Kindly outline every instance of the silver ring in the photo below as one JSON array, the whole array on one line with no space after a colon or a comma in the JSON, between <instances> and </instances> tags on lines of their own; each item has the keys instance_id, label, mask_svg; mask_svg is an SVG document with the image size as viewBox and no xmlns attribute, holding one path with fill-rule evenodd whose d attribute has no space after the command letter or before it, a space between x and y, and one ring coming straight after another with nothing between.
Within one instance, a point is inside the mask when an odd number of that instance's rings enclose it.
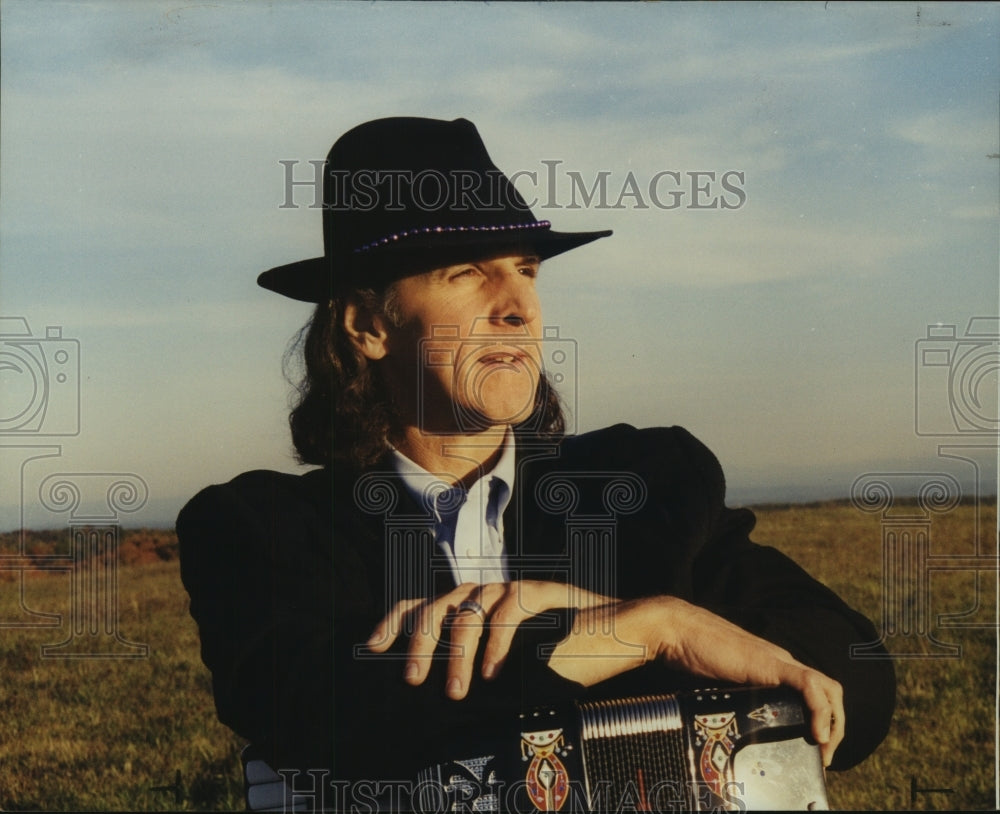
<instances>
[{"instance_id":1,"label":"silver ring","mask_svg":"<svg viewBox=\"0 0 1000 814\"><path fill-rule=\"evenodd\" d=\"M479 602L470 599L461 602L457 607L455 613L460 614L466 612L471 612L479 616L484 623L487 621L487 614L485 609Z\"/></svg>"}]
</instances>

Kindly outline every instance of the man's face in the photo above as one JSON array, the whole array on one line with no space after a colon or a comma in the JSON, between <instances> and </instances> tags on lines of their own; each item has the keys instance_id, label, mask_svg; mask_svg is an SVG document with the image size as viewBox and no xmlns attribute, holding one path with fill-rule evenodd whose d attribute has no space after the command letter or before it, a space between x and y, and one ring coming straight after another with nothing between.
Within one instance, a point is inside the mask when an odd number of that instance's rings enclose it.
<instances>
[{"instance_id":1,"label":"man's face","mask_svg":"<svg viewBox=\"0 0 1000 814\"><path fill-rule=\"evenodd\" d=\"M424 432L435 434L469 433L518 423L530 416L541 374L541 313L535 283L540 264L536 257L505 256L481 261L450 266L402 279L396 284L393 305L400 327L389 328L385 369L407 422Z\"/></svg>"}]
</instances>

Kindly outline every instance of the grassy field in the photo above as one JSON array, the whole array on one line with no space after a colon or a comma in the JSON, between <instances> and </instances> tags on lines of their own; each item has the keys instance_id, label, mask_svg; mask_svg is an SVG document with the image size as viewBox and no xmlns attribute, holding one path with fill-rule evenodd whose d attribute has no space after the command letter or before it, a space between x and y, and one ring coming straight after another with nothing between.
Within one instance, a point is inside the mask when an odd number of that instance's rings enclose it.
<instances>
[{"instance_id":1,"label":"grassy field","mask_svg":"<svg viewBox=\"0 0 1000 814\"><path fill-rule=\"evenodd\" d=\"M904 590L897 605L912 614L913 635L898 637L888 645L894 653L898 687L897 709L889 737L874 755L853 770L827 775L832 806L844 809L988 810L996 808L997 571L982 573L943 570L932 572L927 592ZM882 518L842 505L794 506L757 511L759 522L753 538L778 545L882 628ZM934 519L929 530L933 555L976 553L976 546L996 555L996 508L962 505ZM928 627L924 638L915 623L923 596ZM939 617L959 613L966 627L951 626L955 621ZM958 653L946 656L941 645L956 645Z\"/></svg>"},{"instance_id":2,"label":"grassy field","mask_svg":"<svg viewBox=\"0 0 1000 814\"><path fill-rule=\"evenodd\" d=\"M0 809L10 811L43 810L55 811L238 810L244 807L238 756L241 741L215 720L208 673L200 662L197 629L187 613L187 599L179 581L177 560L121 567L119 574L119 635L130 643L148 645L148 657L120 659L45 658L40 649L66 640L69 627L0 629L0 658L5 678L0 684ZM28 575L24 585L25 604L33 610L61 613L68 619L69 574ZM0 581L0 619L25 618L18 601L18 581Z\"/></svg>"},{"instance_id":3,"label":"grassy field","mask_svg":"<svg viewBox=\"0 0 1000 814\"><path fill-rule=\"evenodd\" d=\"M149 647L144 657L115 659L59 658L73 648L42 650L68 639L71 584L69 572L28 573L22 582L13 572L0 571L0 717L0 810L241 810L243 803L238 757L241 741L215 721L207 673L200 662L196 629L187 612L187 598L179 582L175 542L168 532L135 531L125 535L119 554L117 629L121 642L104 635L110 649L135 656L137 644ZM834 808L877 810L987 810L996 807L995 745L996 717L996 574L957 570L935 570L925 591L903 590L898 607L930 620L926 635L899 635L890 643L898 657L899 703L890 737L873 756L852 771L829 775L830 800ZM760 507L755 539L781 547L881 626L883 611L882 518L843 504ZM932 554L974 554L977 522L982 536L977 544L995 549L995 511L964 505L934 519L930 532ZM32 553L60 554L67 547L62 533L36 539ZM16 538L0 536L0 554L16 552ZM960 648L948 656L943 644ZM968 626L949 626L957 618Z\"/></svg>"}]
</instances>

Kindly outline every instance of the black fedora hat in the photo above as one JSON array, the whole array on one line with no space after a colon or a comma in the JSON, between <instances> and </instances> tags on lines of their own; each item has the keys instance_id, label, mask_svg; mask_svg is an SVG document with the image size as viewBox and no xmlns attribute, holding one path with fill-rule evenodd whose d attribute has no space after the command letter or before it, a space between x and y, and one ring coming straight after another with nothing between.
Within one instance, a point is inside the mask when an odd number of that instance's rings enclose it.
<instances>
[{"instance_id":1,"label":"black fedora hat","mask_svg":"<svg viewBox=\"0 0 1000 814\"><path fill-rule=\"evenodd\" d=\"M346 132L331 148L324 167L323 202L324 256L275 267L258 275L260 286L300 301L323 302L345 289L382 284L396 278L450 264L506 253L534 254L543 260L610 234L610 230L571 233L552 231L550 222L537 219L510 180L492 163L476 127L466 119L450 121L410 117L393 117L366 122Z\"/></svg>"}]
</instances>

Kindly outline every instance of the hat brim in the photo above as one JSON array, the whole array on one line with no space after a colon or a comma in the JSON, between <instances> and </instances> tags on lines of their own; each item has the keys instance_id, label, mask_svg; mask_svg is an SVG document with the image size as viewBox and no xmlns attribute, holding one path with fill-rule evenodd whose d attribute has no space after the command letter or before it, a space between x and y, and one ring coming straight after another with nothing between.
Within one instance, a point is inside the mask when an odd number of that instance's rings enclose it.
<instances>
[{"instance_id":1,"label":"hat brim","mask_svg":"<svg viewBox=\"0 0 1000 814\"><path fill-rule=\"evenodd\" d=\"M258 276L257 283L263 288L299 301L315 303L325 302L335 296L337 292L355 284L369 285L377 281L382 283L452 264L506 254L535 255L544 260L612 234L612 230L585 232L567 232L541 231L532 229L520 234L508 232L493 236L480 233L457 233L444 236L436 235L393 243L353 255L347 268L326 256L307 259L269 269ZM365 274L359 277L357 272L362 270Z\"/></svg>"}]
</instances>

